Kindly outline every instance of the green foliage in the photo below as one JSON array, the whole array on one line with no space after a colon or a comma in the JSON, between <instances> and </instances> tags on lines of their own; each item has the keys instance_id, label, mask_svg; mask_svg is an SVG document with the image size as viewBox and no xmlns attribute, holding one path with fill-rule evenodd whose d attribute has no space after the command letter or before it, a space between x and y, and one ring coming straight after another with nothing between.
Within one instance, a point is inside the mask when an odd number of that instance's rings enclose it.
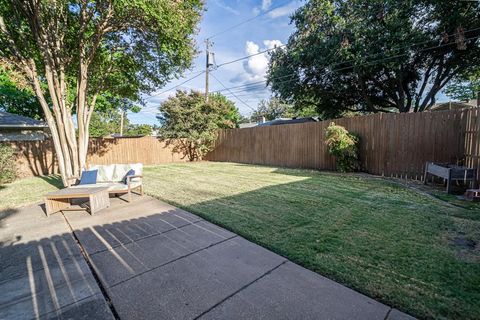
<instances>
[{"instance_id":1,"label":"green foliage","mask_svg":"<svg viewBox=\"0 0 480 320\"><path fill-rule=\"evenodd\" d=\"M0 110L36 119L43 119L43 112L37 98L29 87L21 83L23 79L16 79L15 75L12 71L7 69L5 65L0 64Z\"/></svg>"},{"instance_id":2,"label":"green foliage","mask_svg":"<svg viewBox=\"0 0 480 320\"><path fill-rule=\"evenodd\" d=\"M271 99L265 100L261 100L256 110L252 113L251 118L252 121L259 121L263 116L268 121L280 118L294 117L294 111L291 105L284 102L276 97L272 97Z\"/></svg>"},{"instance_id":3,"label":"green foliage","mask_svg":"<svg viewBox=\"0 0 480 320\"><path fill-rule=\"evenodd\" d=\"M116 110L108 110L110 111L103 112L95 111L92 115L90 126L90 137L102 137L109 136L112 134L120 133L120 129L121 117L120 113ZM128 119L127 121L125 117L124 122L128 125Z\"/></svg>"},{"instance_id":4,"label":"green foliage","mask_svg":"<svg viewBox=\"0 0 480 320\"><path fill-rule=\"evenodd\" d=\"M250 118L251 121L256 122L260 120L264 117L266 121L274 120L280 118L307 117L318 116L317 112L315 108L309 107L303 108L297 111L292 104L288 104L277 97L273 97L267 100L261 100L256 110L252 114Z\"/></svg>"},{"instance_id":5,"label":"green foliage","mask_svg":"<svg viewBox=\"0 0 480 320\"><path fill-rule=\"evenodd\" d=\"M92 118L90 124L90 137L104 137L109 136L113 134L120 134L121 120L121 114L118 110L109 108L104 112L96 111L92 114ZM144 136L152 134L152 126L145 124L131 124L127 116L125 116L123 121L124 125L123 136Z\"/></svg>"},{"instance_id":6,"label":"green foliage","mask_svg":"<svg viewBox=\"0 0 480 320\"><path fill-rule=\"evenodd\" d=\"M9 145L5 144L0 144L0 184L9 183L15 180L16 176L16 160L15 151L13 147Z\"/></svg>"},{"instance_id":7,"label":"green foliage","mask_svg":"<svg viewBox=\"0 0 480 320\"><path fill-rule=\"evenodd\" d=\"M152 133L153 129L151 125L145 124L130 124L127 128L126 133L125 131L124 136L148 136L152 135Z\"/></svg>"},{"instance_id":8,"label":"green foliage","mask_svg":"<svg viewBox=\"0 0 480 320\"><path fill-rule=\"evenodd\" d=\"M480 69L478 66L476 69L465 73L460 77L448 85L445 91L446 95L453 99L465 101L472 99L478 99L480 94Z\"/></svg>"},{"instance_id":9,"label":"green foliage","mask_svg":"<svg viewBox=\"0 0 480 320\"><path fill-rule=\"evenodd\" d=\"M325 131L325 142L328 148L329 154L335 157L338 170L342 172L350 172L359 170L358 147L359 138L355 135L348 132L344 127L337 125L332 121Z\"/></svg>"},{"instance_id":10,"label":"green foliage","mask_svg":"<svg viewBox=\"0 0 480 320\"><path fill-rule=\"evenodd\" d=\"M218 129L236 128L241 118L239 113L233 102L229 101L226 97L220 94L210 94L208 102L205 102L205 98L202 93L195 91L188 92L184 91L177 91L175 96L170 97L160 105L159 110L161 114L158 116L161 126L159 132L162 137L169 140L173 145L176 152L180 152L191 161L199 160L208 152L212 149L217 136Z\"/></svg>"},{"instance_id":11,"label":"green foliage","mask_svg":"<svg viewBox=\"0 0 480 320\"><path fill-rule=\"evenodd\" d=\"M141 101L141 94L157 89L190 67L192 59L196 53L193 39L203 8L203 0L168 1L158 0L118 0L114 1L96 0L83 1L69 0L56 1L44 0L36 1L27 0L23 1L0 1L0 16L4 19L6 32L0 32L0 58L10 61L31 61L35 64L39 81L46 82L46 65L52 61L51 54L56 58L55 63L49 66L55 81L65 80L65 88L61 95L66 97L67 104L75 114L79 101L78 78L89 79L86 88L87 105L92 104L96 96L100 111L105 112L108 106L125 110L125 102ZM37 105L33 102L24 109L38 109ZM26 74L25 69L18 68L17 72ZM10 97L10 104L20 105ZM44 94L48 95L52 90L44 90ZM81 74L81 64L86 74ZM29 100L31 96L26 95L25 100Z\"/></svg>"},{"instance_id":12,"label":"green foliage","mask_svg":"<svg viewBox=\"0 0 480 320\"><path fill-rule=\"evenodd\" d=\"M296 28L285 48L280 48L272 52L268 75L268 80L275 94L298 109L313 106L322 117L334 118L349 110L366 112L393 111L405 112L426 110L435 103L435 97L451 78L455 78L471 66L479 64L480 56L479 36L480 32L480 3L475 1L415 0L407 1L387 0L310 0L291 17Z\"/></svg>"}]
</instances>

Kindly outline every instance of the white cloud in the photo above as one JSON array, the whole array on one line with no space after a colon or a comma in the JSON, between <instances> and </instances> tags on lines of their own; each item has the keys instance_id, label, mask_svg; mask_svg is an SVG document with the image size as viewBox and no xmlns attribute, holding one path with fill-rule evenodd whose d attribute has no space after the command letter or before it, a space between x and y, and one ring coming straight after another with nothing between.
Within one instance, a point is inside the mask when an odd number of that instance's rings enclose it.
<instances>
[{"instance_id":1,"label":"white cloud","mask_svg":"<svg viewBox=\"0 0 480 320\"><path fill-rule=\"evenodd\" d=\"M261 81L265 80L265 77L268 69L269 57L268 53L258 54L260 52L268 49L272 49L277 46L281 46L282 42L278 40L264 40L262 49L256 42L250 41L246 41L245 52L248 55L254 55L243 62L243 72L234 77L230 82L241 82L247 84L253 82Z\"/></svg>"},{"instance_id":2,"label":"white cloud","mask_svg":"<svg viewBox=\"0 0 480 320\"><path fill-rule=\"evenodd\" d=\"M262 0L261 9L264 11L268 10L270 8L272 1L270 0Z\"/></svg>"},{"instance_id":3,"label":"white cloud","mask_svg":"<svg viewBox=\"0 0 480 320\"><path fill-rule=\"evenodd\" d=\"M291 14L298 8L300 4L298 0L294 1L293 1L286 5L275 9L268 13L268 17L272 18L273 19L290 15Z\"/></svg>"},{"instance_id":4,"label":"white cloud","mask_svg":"<svg viewBox=\"0 0 480 320\"><path fill-rule=\"evenodd\" d=\"M262 0L262 2L260 6L257 6L252 9L252 12L254 16L260 15L259 14L263 11L267 11L271 7L272 1L273 0Z\"/></svg>"}]
</instances>

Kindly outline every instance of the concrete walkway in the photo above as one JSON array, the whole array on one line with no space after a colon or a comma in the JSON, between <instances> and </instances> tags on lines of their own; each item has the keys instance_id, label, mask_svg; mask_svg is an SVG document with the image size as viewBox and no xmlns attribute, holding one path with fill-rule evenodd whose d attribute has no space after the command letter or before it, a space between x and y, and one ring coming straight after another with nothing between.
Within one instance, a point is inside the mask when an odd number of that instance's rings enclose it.
<instances>
[{"instance_id":1,"label":"concrete walkway","mask_svg":"<svg viewBox=\"0 0 480 320\"><path fill-rule=\"evenodd\" d=\"M40 205L0 213L0 319L271 319L414 319L409 316L295 264L276 254L187 212L146 196L129 203L113 198L111 207L93 216L81 211L67 212L46 218Z\"/></svg>"}]
</instances>

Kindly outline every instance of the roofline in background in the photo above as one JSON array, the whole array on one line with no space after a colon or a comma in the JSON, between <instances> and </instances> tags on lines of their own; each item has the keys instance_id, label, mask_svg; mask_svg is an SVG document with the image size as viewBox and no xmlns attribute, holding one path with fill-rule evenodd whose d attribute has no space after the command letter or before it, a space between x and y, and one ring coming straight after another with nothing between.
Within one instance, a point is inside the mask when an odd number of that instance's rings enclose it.
<instances>
[{"instance_id":1,"label":"roofline in background","mask_svg":"<svg viewBox=\"0 0 480 320\"><path fill-rule=\"evenodd\" d=\"M48 128L48 125L44 124L38 124L34 125L30 124L31 125L27 124L0 124L0 128Z\"/></svg>"}]
</instances>

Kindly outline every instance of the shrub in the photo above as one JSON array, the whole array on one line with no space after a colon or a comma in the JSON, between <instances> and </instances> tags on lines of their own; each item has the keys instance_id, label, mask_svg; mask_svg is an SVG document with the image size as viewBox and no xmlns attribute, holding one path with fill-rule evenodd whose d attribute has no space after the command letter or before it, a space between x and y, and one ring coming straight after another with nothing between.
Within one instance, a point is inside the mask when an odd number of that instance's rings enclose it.
<instances>
[{"instance_id":1,"label":"shrub","mask_svg":"<svg viewBox=\"0 0 480 320\"><path fill-rule=\"evenodd\" d=\"M0 184L12 182L16 177L16 160L14 148L12 146L4 144L0 144Z\"/></svg>"},{"instance_id":2,"label":"shrub","mask_svg":"<svg viewBox=\"0 0 480 320\"><path fill-rule=\"evenodd\" d=\"M360 164L359 166L358 147L359 137L347 131L344 127L337 125L332 121L325 131L326 137L325 142L328 148L329 154L335 157L338 170L342 172L350 172L359 170Z\"/></svg>"}]
</instances>

